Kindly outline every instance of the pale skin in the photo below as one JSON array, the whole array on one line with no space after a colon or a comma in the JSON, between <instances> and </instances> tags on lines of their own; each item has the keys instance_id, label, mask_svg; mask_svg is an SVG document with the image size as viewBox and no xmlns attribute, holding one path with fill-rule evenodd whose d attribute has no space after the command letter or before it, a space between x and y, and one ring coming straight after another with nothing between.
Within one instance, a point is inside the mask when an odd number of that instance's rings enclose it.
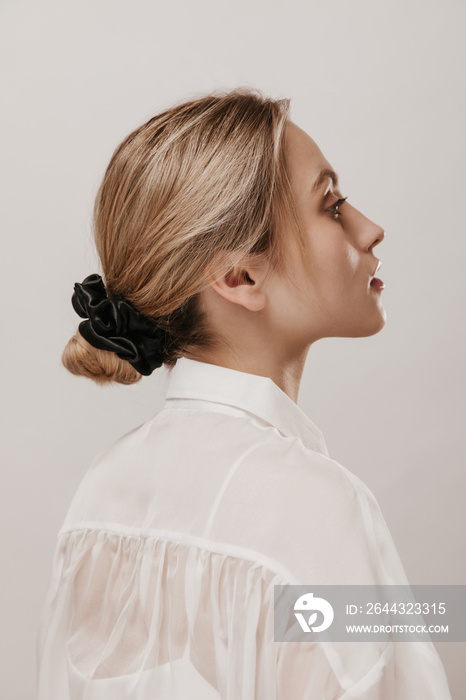
<instances>
[{"instance_id":1,"label":"pale skin","mask_svg":"<svg viewBox=\"0 0 466 700\"><path fill-rule=\"evenodd\" d=\"M244 264L233 267L229 273L219 278L212 274L208 277L209 286L201 292L201 300L211 327L223 342L214 350L198 349L188 355L194 359L270 378L296 403L305 362L310 346L321 337L362 337L376 334L385 326L386 315L382 305L382 291L370 286L370 279L374 276L379 260L374 253L374 247L384 239L384 230L366 217L347 200L336 209L342 215L336 220L328 209L343 195L328 176L317 191L310 190L323 169L334 170L311 137L293 122L288 121L285 130L285 150L291 186L304 227L314 269L312 278L308 265L291 235L285 262L289 275L274 270L266 281L267 263L259 257L244 259Z\"/></svg>"}]
</instances>

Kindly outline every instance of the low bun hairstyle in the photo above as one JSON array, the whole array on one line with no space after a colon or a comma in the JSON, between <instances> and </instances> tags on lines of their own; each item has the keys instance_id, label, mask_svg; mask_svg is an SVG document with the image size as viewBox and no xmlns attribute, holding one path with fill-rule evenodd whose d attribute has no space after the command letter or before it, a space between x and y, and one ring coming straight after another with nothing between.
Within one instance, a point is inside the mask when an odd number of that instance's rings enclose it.
<instances>
[{"instance_id":1,"label":"low bun hairstyle","mask_svg":"<svg viewBox=\"0 0 466 700\"><path fill-rule=\"evenodd\" d=\"M212 335L199 301L199 293L209 284L202 273L217 254L228 253L223 267L217 267L220 276L246 256L259 253L266 256L273 270L281 266L283 249L282 222L291 220L304 253L305 245L286 170L284 143L284 128L289 112L290 100L268 98L252 88L237 88L227 92L216 92L166 109L129 134L113 153L94 201L93 232L109 299L118 295L126 299L142 314L168 333L163 362L171 368L179 357L197 347L214 347L220 340ZM130 384L139 381L142 375L127 361L119 358L115 353L93 347L77 331L63 351L62 363L71 373L88 377L101 384L112 382Z\"/></svg>"}]
</instances>

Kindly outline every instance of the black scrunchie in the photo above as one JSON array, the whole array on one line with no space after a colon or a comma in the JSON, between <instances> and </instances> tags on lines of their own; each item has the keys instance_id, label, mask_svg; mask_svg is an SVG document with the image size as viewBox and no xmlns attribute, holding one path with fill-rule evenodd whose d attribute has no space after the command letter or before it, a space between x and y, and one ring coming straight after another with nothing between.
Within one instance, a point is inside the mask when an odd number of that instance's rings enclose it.
<instances>
[{"instance_id":1,"label":"black scrunchie","mask_svg":"<svg viewBox=\"0 0 466 700\"><path fill-rule=\"evenodd\" d=\"M147 376L163 364L163 350L166 333L163 329L157 329L127 301L118 296L113 302L108 298L104 283L99 274L91 274L81 283L75 283L72 304L75 311L83 318L90 319L79 323L79 332L90 344L99 349L115 352L121 359L127 360L139 373Z\"/></svg>"}]
</instances>

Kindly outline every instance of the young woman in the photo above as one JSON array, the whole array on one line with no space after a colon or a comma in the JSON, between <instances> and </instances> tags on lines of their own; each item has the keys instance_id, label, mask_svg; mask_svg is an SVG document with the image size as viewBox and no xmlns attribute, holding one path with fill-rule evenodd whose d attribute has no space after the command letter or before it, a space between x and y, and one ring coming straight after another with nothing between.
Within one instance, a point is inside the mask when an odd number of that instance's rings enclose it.
<instances>
[{"instance_id":1,"label":"young woman","mask_svg":"<svg viewBox=\"0 0 466 700\"><path fill-rule=\"evenodd\" d=\"M75 285L71 303L83 321L62 355L67 370L99 382L134 383L164 364L170 376L163 409L96 457L76 493L58 537L52 576L37 635L39 700L199 699L258 700L330 699L399 700L451 698L443 667L432 643L380 642L299 643L274 641L274 586L282 584L408 584L405 572L374 495L354 474L329 457L323 434L296 404L307 351L318 338L371 336L386 324L376 248L385 233L343 197L335 172L314 141L289 119L289 100L272 100L253 89L211 94L167 109L131 133L114 152L95 201L94 232L104 277L94 273Z\"/></svg>"}]
</instances>

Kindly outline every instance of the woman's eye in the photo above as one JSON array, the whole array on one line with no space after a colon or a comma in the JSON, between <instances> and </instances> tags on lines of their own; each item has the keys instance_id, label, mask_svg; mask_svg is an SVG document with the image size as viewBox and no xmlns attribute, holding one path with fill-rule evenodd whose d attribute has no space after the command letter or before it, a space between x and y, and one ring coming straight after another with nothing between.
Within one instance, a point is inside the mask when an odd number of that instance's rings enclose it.
<instances>
[{"instance_id":1,"label":"woman's eye","mask_svg":"<svg viewBox=\"0 0 466 700\"><path fill-rule=\"evenodd\" d=\"M345 202L348 197L344 197L346 198L341 198L336 201L333 205L326 210L326 211L330 212L333 216L333 218L337 219L341 217L343 213L339 212L339 207Z\"/></svg>"}]
</instances>

